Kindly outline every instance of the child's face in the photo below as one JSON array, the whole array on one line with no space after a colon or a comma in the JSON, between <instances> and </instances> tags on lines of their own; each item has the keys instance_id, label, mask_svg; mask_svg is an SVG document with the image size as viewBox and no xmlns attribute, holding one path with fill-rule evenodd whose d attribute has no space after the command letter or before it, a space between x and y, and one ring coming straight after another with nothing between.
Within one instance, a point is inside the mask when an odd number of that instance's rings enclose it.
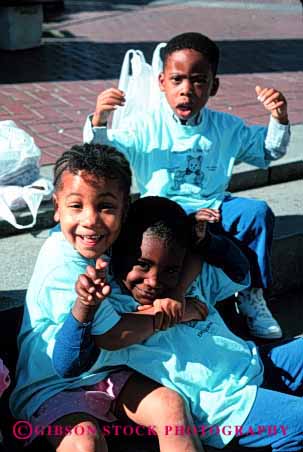
<instances>
[{"instance_id":1,"label":"child's face","mask_svg":"<svg viewBox=\"0 0 303 452\"><path fill-rule=\"evenodd\" d=\"M54 194L55 214L55 220L60 222L61 229L65 237L82 256L93 259L98 257L104 253L112 244L116 239L119 233L122 221L125 205L125 197L116 180L101 178L97 178L89 174L81 172L79 174L75 174L65 171L62 176L60 189Z\"/></svg>"},{"instance_id":2,"label":"child's face","mask_svg":"<svg viewBox=\"0 0 303 452\"><path fill-rule=\"evenodd\" d=\"M173 52L168 58L163 72L159 77L160 89L164 92L169 104L177 116L182 120L187 120L199 112L207 103L210 96L214 96L218 90L219 82L218 78L214 78L211 66L207 58L204 57L203 54L192 49L185 49Z\"/></svg>"},{"instance_id":3,"label":"child's face","mask_svg":"<svg viewBox=\"0 0 303 452\"><path fill-rule=\"evenodd\" d=\"M165 242L159 238L154 236L144 234L141 246L141 257L139 257L125 278L124 283L135 299L141 304L151 304L156 299L165 295L165 291L169 289L175 288L178 283L185 255L185 249L176 244L168 247Z\"/></svg>"}]
</instances>

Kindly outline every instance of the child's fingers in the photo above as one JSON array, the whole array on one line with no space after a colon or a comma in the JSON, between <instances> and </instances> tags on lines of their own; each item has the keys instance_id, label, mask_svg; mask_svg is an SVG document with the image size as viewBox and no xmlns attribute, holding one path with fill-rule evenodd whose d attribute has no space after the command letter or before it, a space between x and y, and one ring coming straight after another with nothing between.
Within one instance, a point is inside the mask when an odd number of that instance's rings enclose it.
<instances>
[{"instance_id":1,"label":"child's fingers","mask_svg":"<svg viewBox=\"0 0 303 452\"><path fill-rule=\"evenodd\" d=\"M108 261L107 261L102 258L98 258L96 261L96 269L99 270L103 270L108 267Z\"/></svg>"},{"instance_id":2,"label":"child's fingers","mask_svg":"<svg viewBox=\"0 0 303 452\"><path fill-rule=\"evenodd\" d=\"M111 292L111 286L107 284L106 284L100 288L102 289L96 290L96 297L100 300L102 300L108 296Z\"/></svg>"},{"instance_id":3,"label":"child's fingers","mask_svg":"<svg viewBox=\"0 0 303 452\"><path fill-rule=\"evenodd\" d=\"M77 281L75 286L76 292L78 296L89 301L91 301L93 297L93 293L95 292L95 288L90 282L86 276L87 275L80 275Z\"/></svg>"},{"instance_id":4,"label":"child's fingers","mask_svg":"<svg viewBox=\"0 0 303 452\"><path fill-rule=\"evenodd\" d=\"M278 92L271 92L273 93L269 93L263 97L263 103L265 106L275 102L279 101L280 95L280 93Z\"/></svg>"},{"instance_id":5,"label":"child's fingers","mask_svg":"<svg viewBox=\"0 0 303 452\"><path fill-rule=\"evenodd\" d=\"M82 288L83 290L90 291L93 286L91 281L90 278L86 277L88 276L84 274L80 275L79 276L76 285L76 287Z\"/></svg>"},{"instance_id":6,"label":"child's fingers","mask_svg":"<svg viewBox=\"0 0 303 452\"><path fill-rule=\"evenodd\" d=\"M109 98L115 98L120 99L125 98L125 93L121 90L117 88L111 87L113 88L109 88L103 91L98 95L97 100L98 101Z\"/></svg>"},{"instance_id":7,"label":"child's fingers","mask_svg":"<svg viewBox=\"0 0 303 452\"><path fill-rule=\"evenodd\" d=\"M198 222L199 221L218 222L220 219L220 211L216 209L212 209L207 208L203 209L201 209L195 214L195 218Z\"/></svg>"},{"instance_id":8,"label":"child's fingers","mask_svg":"<svg viewBox=\"0 0 303 452\"><path fill-rule=\"evenodd\" d=\"M111 106L118 105L123 105L125 102L125 96L118 93L108 92L104 92L98 97L97 102L97 106L99 107L107 105L113 105Z\"/></svg>"},{"instance_id":9,"label":"child's fingers","mask_svg":"<svg viewBox=\"0 0 303 452\"><path fill-rule=\"evenodd\" d=\"M262 89L258 84L255 88L255 89L257 96L259 96L262 90Z\"/></svg>"},{"instance_id":10,"label":"child's fingers","mask_svg":"<svg viewBox=\"0 0 303 452\"><path fill-rule=\"evenodd\" d=\"M91 265L87 266L86 270L86 274L88 277L89 278L93 281L95 281L97 278L98 277L96 269L92 266Z\"/></svg>"},{"instance_id":11,"label":"child's fingers","mask_svg":"<svg viewBox=\"0 0 303 452\"><path fill-rule=\"evenodd\" d=\"M165 298L167 299L159 299L155 300L154 305L155 309L158 309L165 313L170 320L169 321L169 322L171 326L181 320L182 316L182 305L181 303L176 301L169 298Z\"/></svg>"},{"instance_id":12,"label":"child's fingers","mask_svg":"<svg viewBox=\"0 0 303 452\"><path fill-rule=\"evenodd\" d=\"M138 312L139 311L143 311L148 310L154 307L152 306L154 305L141 305L137 307Z\"/></svg>"}]
</instances>

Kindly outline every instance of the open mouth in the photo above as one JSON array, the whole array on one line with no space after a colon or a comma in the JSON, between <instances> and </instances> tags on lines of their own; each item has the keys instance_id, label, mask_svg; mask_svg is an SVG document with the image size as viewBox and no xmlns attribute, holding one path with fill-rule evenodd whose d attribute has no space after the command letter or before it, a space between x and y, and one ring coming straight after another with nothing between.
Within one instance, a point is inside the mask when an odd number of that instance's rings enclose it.
<instances>
[{"instance_id":1,"label":"open mouth","mask_svg":"<svg viewBox=\"0 0 303 452\"><path fill-rule=\"evenodd\" d=\"M79 237L84 245L89 246L91 247L96 245L99 242L106 236L101 234L99 235L77 235L77 237Z\"/></svg>"},{"instance_id":2,"label":"open mouth","mask_svg":"<svg viewBox=\"0 0 303 452\"><path fill-rule=\"evenodd\" d=\"M189 103L180 103L182 104L178 104L176 107L177 110L179 115L183 116L187 116L191 114L193 109L192 105Z\"/></svg>"}]
</instances>

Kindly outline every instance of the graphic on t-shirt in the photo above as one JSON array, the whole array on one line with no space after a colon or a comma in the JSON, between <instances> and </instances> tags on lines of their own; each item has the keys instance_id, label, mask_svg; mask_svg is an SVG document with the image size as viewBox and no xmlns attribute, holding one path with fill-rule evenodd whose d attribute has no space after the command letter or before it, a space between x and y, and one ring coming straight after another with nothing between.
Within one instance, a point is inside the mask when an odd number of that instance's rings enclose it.
<instances>
[{"instance_id":1,"label":"graphic on t-shirt","mask_svg":"<svg viewBox=\"0 0 303 452\"><path fill-rule=\"evenodd\" d=\"M173 174L173 180L171 185L170 190L174 191L189 191L193 193L201 190L201 186L203 178L203 174L201 170L202 160L202 155L196 156L188 155L186 161L186 167L183 169L175 169L174 171L170 170Z\"/></svg>"}]
</instances>

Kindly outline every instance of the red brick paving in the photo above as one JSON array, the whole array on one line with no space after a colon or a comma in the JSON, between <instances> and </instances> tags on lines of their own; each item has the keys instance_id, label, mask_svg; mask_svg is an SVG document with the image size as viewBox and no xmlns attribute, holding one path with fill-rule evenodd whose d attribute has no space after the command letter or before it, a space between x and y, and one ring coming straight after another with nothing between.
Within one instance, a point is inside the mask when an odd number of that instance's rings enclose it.
<instances>
[{"instance_id":1,"label":"red brick paving","mask_svg":"<svg viewBox=\"0 0 303 452\"><path fill-rule=\"evenodd\" d=\"M53 163L57 156L67 147L82 140L82 128L87 114L94 110L96 96L100 91L113 84L118 76L124 52L132 46L142 48L149 55L156 42L165 41L174 35L186 31L201 31L216 40L221 48L222 56L220 68L221 87L216 97L211 100L210 107L240 115L250 123L267 123L267 114L257 101L254 90L255 85L274 86L282 90L288 99L291 123L303 123L302 107L303 103L303 16L294 11L280 11L232 9L181 5L135 8L131 11L104 11L99 7L82 12L78 2L78 7L68 6L67 16L47 24L46 29L62 33L63 38L49 37L44 39L44 44L41 48L20 52L0 52L0 57L4 64L0 76L0 120L12 119L34 137L42 152L41 164ZM278 4L283 2L273 1L267 3Z\"/></svg>"}]
</instances>

